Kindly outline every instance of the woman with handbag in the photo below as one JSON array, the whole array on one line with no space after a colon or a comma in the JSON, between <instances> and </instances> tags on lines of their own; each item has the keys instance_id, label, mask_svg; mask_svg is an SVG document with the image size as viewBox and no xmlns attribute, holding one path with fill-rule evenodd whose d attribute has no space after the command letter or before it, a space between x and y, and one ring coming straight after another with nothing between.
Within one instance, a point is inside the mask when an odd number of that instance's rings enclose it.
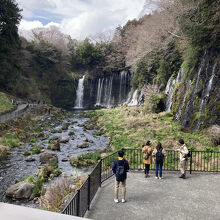
<instances>
[{"instance_id":1,"label":"woman with handbag","mask_svg":"<svg viewBox=\"0 0 220 220\"><path fill-rule=\"evenodd\" d=\"M151 141L147 141L146 146L142 147L143 159L143 163L145 164L145 168L144 172L145 174L145 178L150 177L149 175L150 165L151 164L153 163L152 154L152 152Z\"/></svg>"}]
</instances>

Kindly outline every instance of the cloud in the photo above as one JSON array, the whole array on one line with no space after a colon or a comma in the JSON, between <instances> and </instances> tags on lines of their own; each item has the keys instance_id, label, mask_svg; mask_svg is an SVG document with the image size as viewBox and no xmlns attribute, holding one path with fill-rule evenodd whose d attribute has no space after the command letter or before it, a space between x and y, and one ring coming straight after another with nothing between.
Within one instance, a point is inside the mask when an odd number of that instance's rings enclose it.
<instances>
[{"instance_id":1,"label":"cloud","mask_svg":"<svg viewBox=\"0 0 220 220\"><path fill-rule=\"evenodd\" d=\"M73 38L82 39L89 35L115 28L119 25L124 25L127 21L132 19L137 18L143 7L145 0L27 0L17 0L17 3L24 9L22 13L23 19L19 28L25 30L29 30L36 27L47 27L49 24L54 23L58 26L62 32L69 35Z\"/></svg>"},{"instance_id":2,"label":"cloud","mask_svg":"<svg viewBox=\"0 0 220 220\"><path fill-rule=\"evenodd\" d=\"M35 28L44 27L42 23L41 22L37 20L31 21L21 20L20 24L19 25L19 29L24 30L30 30Z\"/></svg>"}]
</instances>

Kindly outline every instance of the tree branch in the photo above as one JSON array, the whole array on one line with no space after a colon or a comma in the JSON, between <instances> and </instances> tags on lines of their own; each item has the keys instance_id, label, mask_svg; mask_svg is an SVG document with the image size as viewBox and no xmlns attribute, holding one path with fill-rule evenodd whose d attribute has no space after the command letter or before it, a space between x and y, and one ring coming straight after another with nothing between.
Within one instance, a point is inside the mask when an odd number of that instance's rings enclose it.
<instances>
[{"instance_id":1,"label":"tree branch","mask_svg":"<svg viewBox=\"0 0 220 220\"><path fill-rule=\"evenodd\" d=\"M169 31L167 31L168 33L175 37L176 37L180 39L185 39L183 37L175 34Z\"/></svg>"}]
</instances>

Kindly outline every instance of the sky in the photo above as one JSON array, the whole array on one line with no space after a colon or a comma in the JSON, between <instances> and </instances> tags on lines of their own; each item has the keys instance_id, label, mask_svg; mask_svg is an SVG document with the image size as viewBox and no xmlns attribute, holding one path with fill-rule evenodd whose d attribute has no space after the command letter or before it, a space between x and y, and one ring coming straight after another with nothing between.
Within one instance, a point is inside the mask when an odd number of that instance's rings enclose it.
<instances>
[{"instance_id":1,"label":"sky","mask_svg":"<svg viewBox=\"0 0 220 220\"><path fill-rule=\"evenodd\" d=\"M73 39L81 40L88 36L94 35L98 33L107 31L112 30L119 25L123 26L127 21L138 17L142 11L145 1L146 0L16 0L20 8L23 9L22 14L23 17L19 26L20 32L24 31L28 31L34 28L43 27L48 27L52 25L56 26L65 34L70 35Z\"/></svg>"}]
</instances>

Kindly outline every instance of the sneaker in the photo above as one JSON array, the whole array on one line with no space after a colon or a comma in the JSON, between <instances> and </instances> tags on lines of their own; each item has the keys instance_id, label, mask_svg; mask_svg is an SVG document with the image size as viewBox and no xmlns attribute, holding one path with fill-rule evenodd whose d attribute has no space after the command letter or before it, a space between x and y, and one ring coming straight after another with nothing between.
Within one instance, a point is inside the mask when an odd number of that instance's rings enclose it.
<instances>
[{"instance_id":1,"label":"sneaker","mask_svg":"<svg viewBox=\"0 0 220 220\"><path fill-rule=\"evenodd\" d=\"M121 199L123 200L120 202L125 203L125 199Z\"/></svg>"},{"instance_id":2,"label":"sneaker","mask_svg":"<svg viewBox=\"0 0 220 220\"><path fill-rule=\"evenodd\" d=\"M120 201L118 199L114 199L114 202L117 203Z\"/></svg>"},{"instance_id":3,"label":"sneaker","mask_svg":"<svg viewBox=\"0 0 220 220\"><path fill-rule=\"evenodd\" d=\"M157 177L155 177L155 179L160 179Z\"/></svg>"},{"instance_id":4,"label":"sneaker","mask_svg":"<svg viewBox=\"0 0 220 220\"><path fill-rule=\"evenodd\" d=\"M183 174L180 176L178 177L181 178L185 179L186 178L184 174Z\"/></svg>"},{"instance_id":5,"label":"sneaker","mask_svg":"<svg viewBox=\"0 0 220 220\"><path fill-rule=\"evenodd\" d=\"M163 177L159 177L159 179L163 179Z\"/></svg>"}]
</instances>

